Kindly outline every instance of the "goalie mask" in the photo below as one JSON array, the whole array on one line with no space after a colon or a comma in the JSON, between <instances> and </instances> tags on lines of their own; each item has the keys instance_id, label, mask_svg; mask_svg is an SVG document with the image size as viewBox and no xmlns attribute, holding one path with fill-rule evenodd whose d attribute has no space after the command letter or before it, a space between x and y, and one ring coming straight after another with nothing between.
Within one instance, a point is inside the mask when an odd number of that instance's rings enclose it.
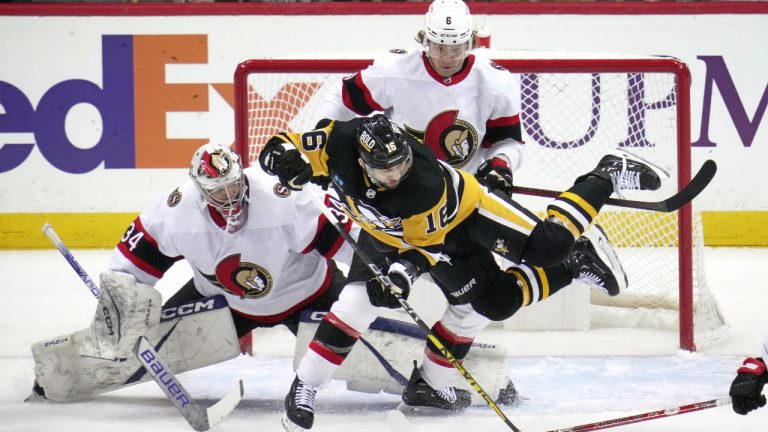
<instances>
[{"instance_id":1,"label":"goalie mask","mask_svg":"<svg viewBox=\"0 0 768 432\"><path fill-rule=\"evenodd\" d=\"M458 72L472 47L473 31L473 22L467 5L461 0L434 0L425 16L425 31L422 42L431 64L441 76L448 77Z\"/></svg>"},{"instance_id":2,"label":"goalie mask","mask_svg":"<svg viewBox=\"0 0 768 432\"><path fill-rule=\"evenodd\" d=\"M198 190L202 195L207 205L213 208L223 217L227 225L223 228L228 232L236 232L244 223L246 218L245 205L246 187L243 175L243 167L237 154L227 147L210 143L204 145L197 150L192 159L189 174Z\"/></svg>"},{"instance_id":3,"label":"goalie mask","mask_svg":"<svg viewBox=\"0 0 768 432\"><path fill-rule=\"evenodd\" d=\"M396 188L400 182L406 178L410 171L412 164L412 151L402 132L398 126L381 114L377 114L362 121L356 131L357 143L361 164L369 177L376 185L390 189Z\"/></svg>"}]
</instances>

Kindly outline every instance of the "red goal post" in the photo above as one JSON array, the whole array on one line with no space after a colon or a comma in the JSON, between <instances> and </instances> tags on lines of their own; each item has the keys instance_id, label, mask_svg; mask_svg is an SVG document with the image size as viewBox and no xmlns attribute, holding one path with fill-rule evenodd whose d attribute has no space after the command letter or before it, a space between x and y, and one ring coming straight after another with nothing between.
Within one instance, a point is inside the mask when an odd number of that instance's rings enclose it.
<instances>
[{"instance_id":1,"label":"red goal post","mask_svg":"<svg viewBox=\"0 0 768 432\"><path fill-rule=\"evenodd\" d=\"M497 58L493 61L519 76L521 85L521 117L526 148L522 168L515 173L515 184L559 190L567 188L576 176L594 167L600 156L615 147L620 146L660 164L671 172L669 184L650 196L629 194L629 199L656 200L671 195L688 182L691 176L690 129L690 74L686 65L677 59L662 57L629 58L603 57L585 58ZM706 284L703 268L703 237L699 215L687 204L676 213L664 214L606 208L597 220L605 229L617 249L630 279L630 288L615 299L592 292L591 302L595 310L608 311L609 321L618 326L677 327L680 348L692 351L700 344L720 339L727 327ZM235 143L247 166L254 161L261 147L270 136L284 130L310 130L319 119L316 114L329 87L345 76L367 67L372 59L256 59L240 62L234 74L235 108ZM539 198L516 196L525 205L536 210L547 203ZM661 317L647 322L647 315ZM637 315L638 307L648 312Z\"/></svg>"}]
</instances>

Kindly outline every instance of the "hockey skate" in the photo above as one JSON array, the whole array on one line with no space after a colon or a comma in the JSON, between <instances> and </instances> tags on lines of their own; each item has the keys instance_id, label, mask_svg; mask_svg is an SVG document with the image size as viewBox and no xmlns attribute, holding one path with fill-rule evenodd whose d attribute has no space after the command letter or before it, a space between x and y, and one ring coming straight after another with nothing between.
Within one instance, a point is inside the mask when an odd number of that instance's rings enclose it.
<instances>
[{"instance_id":1,"label":"hockey skate","mask_svg":"<svg viewBox=\"0 0 768 432\"><path fill-rule=\"evenodd\" d=\"M496 402L498 404L508 406L514 406L519 405L520 399L518 394L516 388L511 380L509 380L506 387L500 390Z\"/></svg>"},{"instance_id":2,"label":"hockey skate","mask_svg":"<svg viewBox=\"0 0 768 432\"><path fill-rule=\"evenodd\" d=\"M318 388L307 385L296 376L286 397L285 402L285 413L281 420L283 426L286 431L291 432L305 431L311 429L314 421L314 411L315 399Z\"/></svg>"},{"instance_id":3,"label":"hockey skate","mask_svg":"<svg viewBox=\"0 0 768 432\"><path fill-rule=\"evenodd\" d=\"M574 275L574 279L601 289L610 296L616 296L627 287L628 281L624 270L615 251L602 228L595 223L584 235L577 239L568 260Z\"/></svg>"},{"instance_id":4,"label":"hockey skate","mask_svg":"<svg viewBox=\"0 0 768 432\"><path fill-rule=\"evenodd\" d=\"M407 412L415 412L428 413L438 411L442 412L447 411L458 412L470 406L471 402L471 396L469 392L465 390L452 387L447 387L443 389L439 390L434 389L422 378L420 370L414 361L414 368L409 381L402 395L402 402L397 409Z\"/></svg>"},{"instance_id":5,"label":"hockey skate","mask_svg":"<svg viewBox=\"0 0 768 432\"><path fill-rule=\"evenodd\" d=\"M38 384L37 380L35 380L31 394L25 399L25 402L37 402L46 401L49 399L45 395L44 389Z\"/></svg>"},{"instance_id":6,"label":"hockey skate","mask_svg":"<svg viewBox=\"0 0 768 432\"><path fill-rule=\"evenodd\" d=\"M663 169L644 159L623 150L615 149L611 154L605 155L600 161L595 169L589 173L612 182L615 192L619 197L624 198L622 192L629 190L657 190L660 188L662 179L669 178L669 174Z\"/></svg>"}]
</instances>

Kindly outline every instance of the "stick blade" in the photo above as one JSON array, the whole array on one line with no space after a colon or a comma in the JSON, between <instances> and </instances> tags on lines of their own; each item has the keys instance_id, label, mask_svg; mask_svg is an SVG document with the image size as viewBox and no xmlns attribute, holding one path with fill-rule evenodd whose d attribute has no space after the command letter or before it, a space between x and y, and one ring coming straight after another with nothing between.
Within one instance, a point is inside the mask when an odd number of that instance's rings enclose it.
<instances>
[{"instance_id":1,"label":"stick blade","mask_svg":"<svg viewBox=\"0 0 768 432\"><path fill-rule=\"evenodd\" d=\"M212 427L221 421L235 409L242 399L244 393L244 389L242 380L238 380L230 389L223 398L211 406L207 408L207 422L209 427Z\"/></svg>"},{"instance_id":2,"label":"stick blade","mask_svg":"<svg viewBox=\"0 0 768 432\"><path fill-rule=\"evenodd\" d=\"M717 171L717 166L714 160L707 160L688 184L678 193L664 202L666 207L664 211L668 212L675 211L690 202L706 188L714 177Z\"/></svg>"}]
</instances>

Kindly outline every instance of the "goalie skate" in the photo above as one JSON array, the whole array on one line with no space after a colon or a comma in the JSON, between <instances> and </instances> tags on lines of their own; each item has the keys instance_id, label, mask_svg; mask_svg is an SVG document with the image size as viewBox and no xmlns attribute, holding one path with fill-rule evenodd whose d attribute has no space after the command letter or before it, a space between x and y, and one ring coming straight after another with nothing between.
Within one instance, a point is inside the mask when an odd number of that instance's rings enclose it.
<instances>
[{"instance_id":1,"label":"goalie skate","mask_svg":"<svg viewBox=\"0 0 768 432\"><path fill-rule=\"evenodd\" d=\"M414 368L409 381L402 395L402 402L397 409L406 412L432 413L457 412L463 410L470 406L471 402L471 394L466 390L460 389L453 387L448 387L439 390L433 388L422 378L420 370L414 361Z\"/></svg>"},{"instance_id":2,"label":"goalie skate","mask_svg":"<svg viewBox=\"0 0 768 432\"><path fill-rule=\"evenodd\" d=\"M574 275L574 279L600 289L610 296L616 296L627 287L628 282L626 274L615 251L602 228L596 223L576 241L569 259Z\"/></svg>"}]
</instances>

